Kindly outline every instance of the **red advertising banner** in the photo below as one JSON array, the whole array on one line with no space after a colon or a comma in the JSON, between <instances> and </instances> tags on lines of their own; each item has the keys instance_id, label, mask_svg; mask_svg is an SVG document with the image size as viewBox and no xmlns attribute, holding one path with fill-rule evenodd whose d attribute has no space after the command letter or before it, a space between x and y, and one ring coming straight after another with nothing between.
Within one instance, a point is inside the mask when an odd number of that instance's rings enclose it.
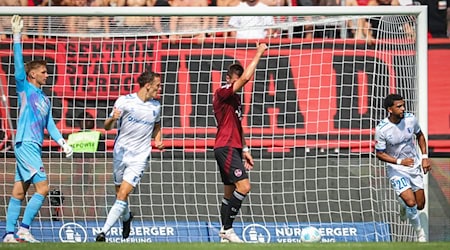
<instances>
[{"instance_id":1,"label":"red advertising banner","mask_svg":"<svg viewBox=\"0 0 450 250\"><path fill-rule=\"evenodd\" d=\"M134 79L136 75L151 67L154 60L153 54L155 42L148 40L141 40L107 39L100 41L83 40L74 42L69 40L67 43L57 43L58 52L56 58L57 69L58 77L55 87L55 93L66 98L99 99L114 99L121 94L131 92L136 87Z\"/></svg>"},{"instance_id":2,"label":"red advertising banner","mask_svg":"<svg viewBox=\"0 0 450 250\"><path fill-rule=\"evenodd\" d=\"M444 153L448 155L450 151L450 72L449 68L450 64L450 39L429 39L428 62L428 129L429 145L433 152L438 153Z\"/></svg>"},{"instance_id":3,"label":"red advertising banner","mask_svg":"<svg viewBox=\"0 0 450 250\"><path fill-rule=\"evenodd\" d=\"M372 135L377 122L385 116L380 103L386 94L397 91L407 94L415 84L397 62L411 60L414 52L406 50L371 50L348 41L320 41L306 45L288 40L264 55L257 67L255 78L242 90L243 110L243 125L251 146L268 148L273 151L283 151L298 147L305 147L330 149L337 148L360 152L373 151ZM239 62L245 67L256 52L246 44L180 44L176 46L158 41L145 39L124 39L89 40L61 39L24 44L25 61L38 58L46 59L49 63L53 86L44 90L51 96L58 127L66 134L80 130L82 120L91 115L95 121L95 128L101 128L117 96L136 91L135 78L142 72L149 69L163 73L163 85L161 100L163 112L162 124L166 147L181 147L187 150L204 150L213 146L216 130L212 107L212 95L225 79L226 70L229 64ZM429 143L432 152L450 152L450 103L444 104L448 98L448 72L438 67L445 67L444 58L450 63L450 48L429 51ZM2 82L9 82L9 88L2 84L10 107L16 107L11 46L10 42L0 42L0 54L2 65L0 76ZM17 118L17 109L10 114L14 125ZM1 127L5 135L13 131ZM107 149L111 148L113 140L108 140ZM106 136L112 138L114 133L110 132ZM1 120L6 120L4 112ZM380 96L372 95L379 92Z\"/></svg>"}]
</instances>

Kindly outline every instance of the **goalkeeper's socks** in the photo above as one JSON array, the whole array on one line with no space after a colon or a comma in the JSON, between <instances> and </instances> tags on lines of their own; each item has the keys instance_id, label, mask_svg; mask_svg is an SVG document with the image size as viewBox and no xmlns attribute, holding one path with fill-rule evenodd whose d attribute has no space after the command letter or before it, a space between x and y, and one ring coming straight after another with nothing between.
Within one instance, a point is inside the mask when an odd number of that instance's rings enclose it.
<instances>
[{"instance_id":1,"label":"goalkeeper's socks","mask_svg":"<svg viewBox=\"0 0 450 250\"><path fill-rule=\"evenodd\" d=\"M22 221L22 224L29 225L31 225L32 222L39 211L45 199L46 198L42 195L38 193L34 193L28 203L25 209Z\"/></svg>"},{"instance_id":2,"label":"goalkeeper's socks","mask_svg":"<svg viewBox=\"0 0 450 250\"><path fill-rule=\"evenodd\" d=\"M102 232L106 234L116 222L123 213L123 212L128 206L127 202L126 201L116 200L109 213L107 217L107 219L102 229Z\"/></svg>"},{"instance_id":3,"label":"goalkeeper's socks","mask_svg":"<svg viewBox=\"0 0 450 250\"><path fill-rule=\"evenodd\" d=\"M6 227L5 229L7 233L12 233L14 232L16 227L17 221L19 219L21 208L21 200L11 197L9 203L7 211L6 220Z\"/></svg>"},{"instance_id":4,"label":"goalkeeper's socks","mask_svg":"<svg viewBox=\"0 0 450 250\"><path fill-rule=\"evenodd\" d=\"M246 196L236 191L234 191L232 196L229 201L229 204L226 217L225 218L224 229L226 230L232 227L233 222L241 207L242 203Z\"/></svg>"},{"instance_id":5,"label":"goalkeeper's socks","mask_svg":"<svg viewBox=\"0 0 450 250\"><path fill-rule=\"evenodd\" d=\"M220 210L221 221L222 225L225 225L226 223L226 218L225 220L227 213L227 212L229 208L229 200L225 198L224 199L223 197L222 202Z\"/></svg>"}]
</instances>

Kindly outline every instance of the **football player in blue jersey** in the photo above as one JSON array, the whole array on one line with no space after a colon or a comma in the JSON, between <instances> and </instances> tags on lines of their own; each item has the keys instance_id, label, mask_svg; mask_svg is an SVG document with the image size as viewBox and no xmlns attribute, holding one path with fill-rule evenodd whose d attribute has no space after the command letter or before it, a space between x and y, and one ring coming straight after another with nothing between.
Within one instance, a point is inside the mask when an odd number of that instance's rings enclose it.
<instances>
[{"instance_id":1,"label":"football player in blue jersey","mask_svg":"<svg viewBox=\"0 0 450 250\"><path fill-rule=\"evenodd\" d=\"M30 232L30 225L39 211L49 191L49 187L47 177L41 156L44 137L44 130L46 129L52 139L56 141L61 146L67 157L71 157L73 151L70 145L66 143L60 132L57 128L52 116L50 100L41 89L42 85L46 84L48 74L45 61L32 61L24 64L22 52L21 33L23 26L23 21L20 16L14 15L11 20L13 35L14 60L15 72L16 90L18 97L18 108L20 111L18 118L14 149L16 160L16 173L12 193L7 210L6 221L6 233L3 238L3 242L8 243L18 243L17 239L31 243L38 242ZM14 234L21 209L21 205L31 184L34 184L35 192L27 203L20 226L17 232L17 238Z\"/></svg>"}]
</instances>

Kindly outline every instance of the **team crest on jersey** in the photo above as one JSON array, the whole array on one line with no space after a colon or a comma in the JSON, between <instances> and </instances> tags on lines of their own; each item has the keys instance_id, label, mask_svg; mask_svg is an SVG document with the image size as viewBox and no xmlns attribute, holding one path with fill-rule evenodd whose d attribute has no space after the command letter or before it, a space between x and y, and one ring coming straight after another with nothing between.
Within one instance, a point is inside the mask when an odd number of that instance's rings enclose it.
<instances>
[{"instance_id":1,"label":"team crest on jersey","mask_svg":"<svg viewBox=\"0 0 450 250\"><path fill-rule=\"evenodd\" d=\"M237 169L234 171L234 175L237 177L241 177L242 175L242 170L241 169Z\"/></svg>"},{"instance_id":2,"label":"team crest on jersey","mask_svg":"<svg viewBox=\"0 0 450 250\"><path fill-rule=\"evenodd\" d=\"M408 127L407 130L410 135L412 132L412 128Z\"/></svg>"},{"instance_id":3,"label":"team crest on jersey","mask_svg":"<svg viewBox=\"0 0 450 250\"><path fill-rule=\"evenodd\" d=\"M45 173L45 169L42 165L40 168L40 172Z\"/></svg>"}]
</instances>

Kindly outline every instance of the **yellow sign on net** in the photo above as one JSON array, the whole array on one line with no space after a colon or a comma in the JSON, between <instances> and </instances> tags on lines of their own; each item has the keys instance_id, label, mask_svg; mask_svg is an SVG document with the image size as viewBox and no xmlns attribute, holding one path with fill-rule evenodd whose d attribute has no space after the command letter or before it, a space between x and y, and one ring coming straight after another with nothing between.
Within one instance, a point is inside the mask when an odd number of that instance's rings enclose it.
<instances>
[{"instance_id":1,"label":"yellow sign on net","mask_svg":"<svg viewBox=\"0 0 450 250\"><path fill-rule=\"evenodd\" d=\"M96 152L97 150L101 132L95 131L83 131L81 132L73 133L68 136L68 144L72 146L73 150L73 152Z\"/></svg>"}]
</instances>

